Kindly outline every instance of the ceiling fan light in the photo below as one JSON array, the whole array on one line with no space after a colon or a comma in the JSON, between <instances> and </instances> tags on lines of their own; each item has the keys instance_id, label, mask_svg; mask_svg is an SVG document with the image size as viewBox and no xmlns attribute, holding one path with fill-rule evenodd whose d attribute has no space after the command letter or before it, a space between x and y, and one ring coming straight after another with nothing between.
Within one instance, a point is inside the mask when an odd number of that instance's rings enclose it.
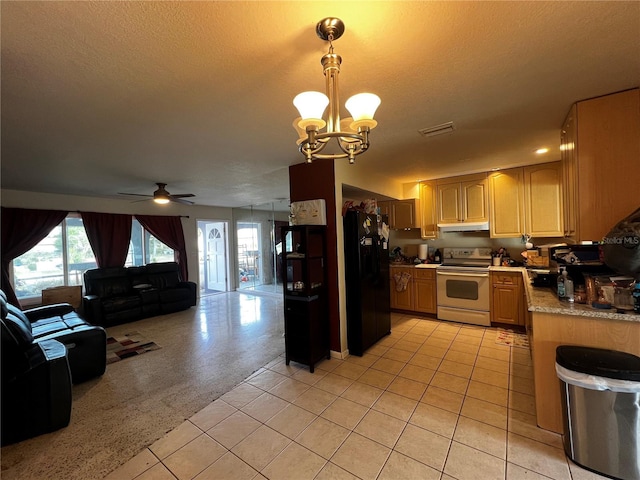
<instances>
[{"instance_id":1,"label":"ceiling fan light","mask_svg":"<svg viewBox=\"0 0 640 480\"><path fill-rule=\"evenodd\" d=\"M369 93L360 93L351 97L346 101L345 106L354 119L353 124L368 126L373 129L378 122L373 121L373 118L377 109L381 102L380 98L377 95ZM375 125L365 125L373 123Z\"/></svg>"},{"instance_id":2,"label":"ceiling fan light","mask_svg":"<svg viewBox=\"0 0 640 480\"><path fill-rule=\"evenodd\" d=\"M327 106L329 103L329 99L324 93L313 91L307 91L299 94L294 98L293 103L298 110L303 121L314 119L321 119Z\"/></svg>"},{"instance_id":3,"label":"ceiling fan light","mask_svg":"<svg viewBox=\"0 0 640 480\"><path fill-rule=\"evenodd\" d=\"M168 204L170 201L170 199L164 196L158 196L153 199L155 203L165 205L163 204Z\"/></svg>"}]
</instances>

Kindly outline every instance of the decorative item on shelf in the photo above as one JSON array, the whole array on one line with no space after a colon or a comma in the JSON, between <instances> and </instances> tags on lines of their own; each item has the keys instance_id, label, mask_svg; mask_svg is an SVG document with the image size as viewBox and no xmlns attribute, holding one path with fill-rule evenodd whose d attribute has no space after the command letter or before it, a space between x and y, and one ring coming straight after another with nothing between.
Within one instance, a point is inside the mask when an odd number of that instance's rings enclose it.
<instances>
[{"instance_id":1,"label":"decorative item on shelf","mask_svg":"<svg viewBox=\"0 0 640 480\"><path fill-rule=\"evenodd\" d=\"M344 24L339 18L328 18L321 20L316 27L316 32L319 38L329 42L329 52L322 57L321 61L326 82L326 95L320 92L310 91L301 93L295 97L293 102L301 116L294 121L293 125L300 137L297 142L300 151L309 163L317 159L333 159L348 158L350 163L355 163L355 156L362 154L369 148L369 133L377 124L373 117L380 102L379 96L369 93L360 93L349 98L345 105L351 116L340 121L338 77L342 60L341 56L334 53L332 42L341 37L345 30ZM334 153L321 153L331 142L334 146ZM327 121L321 119L328 104L329 112ZM319 131L326 126L326 132ZM329 141L335 138L335 142Z\"/></svg>"}]
</instances>

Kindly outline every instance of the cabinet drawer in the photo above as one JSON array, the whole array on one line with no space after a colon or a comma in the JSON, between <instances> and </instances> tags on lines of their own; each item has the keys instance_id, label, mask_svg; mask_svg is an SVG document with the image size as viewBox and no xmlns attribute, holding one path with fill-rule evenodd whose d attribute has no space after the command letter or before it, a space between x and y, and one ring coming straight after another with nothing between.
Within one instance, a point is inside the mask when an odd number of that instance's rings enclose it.
<instances>
[{"instance_id":1,"label":"cabinet drawer","mask_svg":"<svg viewBox=\"0 0 640 480\"><path fill-rule=\"evenodd\" d=\"M435 279L435 269L430 269L432 268L427 269L421 268L415 268L414 273L415 279Z\"/></svg>"},{"instance_id":2,"label":"cabinet drawer","mask_svg":"<svg viewBox=\"0 0 640 480\"><path fill-rule=\"evenodd\" d=\"M517 285L521 278L521 274L497 273L492 274L492 280L494 284Z\"/></svg>"}]
</instances>

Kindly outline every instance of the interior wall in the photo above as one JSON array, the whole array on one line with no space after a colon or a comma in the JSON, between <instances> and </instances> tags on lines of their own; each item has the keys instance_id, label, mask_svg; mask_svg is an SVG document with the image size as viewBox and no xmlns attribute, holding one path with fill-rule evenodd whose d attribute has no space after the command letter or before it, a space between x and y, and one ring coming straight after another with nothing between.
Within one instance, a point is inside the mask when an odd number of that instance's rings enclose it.
<instances>
[{"instance_id":1,"label":"interior wall","mask_svg":"<svg viewBox=\"0 0 640 480\"><path fill-rule=\"evenodd\" d=\"M418 255L418 245L423 244L428 244L430 252L447 247L469 247L490 248L497 251L500 248L505 248L511 257L516 260L522 261L521 252L525 251L525 246L521 238L490 238L489 232L452 232L440 233L439 239L427 240L421 238L419 229L413 229L409 230L391 230L390 237L390 245L389 252L392 252L394 248L401 247L403 255L410 257ZM565 239L559 238L549 238L535 237L530 240L536 245L563 243Z\"/></svg>"},{"instance_id":2,"label":"interior wall","mask_svg":"<svg viewBox=\"0 0 640 480\"><path fill-rule=\"evenodd\" d=\"M3 189L0 198L0 205L5 207L58 210L111 213L182 216L182 222L185 238L188 262L189 279L199 284L198 261L197 220L203 218L232 221L232 209L225 207L217 207L171 203L167 205L160 206L150 201L137 201L92 197L29 192ZM237 261L230 257L231 282L235 282L237 275ZM235 251L235 246L232 245L231 252Z\"/></svg>"}]
</instances>

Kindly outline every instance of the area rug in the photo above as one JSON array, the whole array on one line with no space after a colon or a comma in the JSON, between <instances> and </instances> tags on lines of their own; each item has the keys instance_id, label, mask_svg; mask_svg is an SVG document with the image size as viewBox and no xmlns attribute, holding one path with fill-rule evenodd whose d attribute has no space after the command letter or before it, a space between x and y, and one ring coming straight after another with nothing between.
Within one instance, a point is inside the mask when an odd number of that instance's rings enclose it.
<instances>
[{"instance_id":1,"label":"area rug","mask_svg":"<svg viewBox=\"0 0 640 480\"><path fill-rule=\"evenodd\" d=\"M502 329L498 329L495 343L499 344L525 348L529 348L529 343L528 336L525 334L515 332L512 330Z\"/></svg>"},{"instance_id":2,"label":"area rug","mask_svg":"<svg viewBox=\"0 0 640 480\"><path fill-rule=\"evenodd\" d=\"M137 332L133 332L115 337L109 337L107 340L107 364L113 363L130 357L143 354L147 352L160 349L161 347L155 343L147 340L146 338Z\"/></svg>"}]
</instances>

